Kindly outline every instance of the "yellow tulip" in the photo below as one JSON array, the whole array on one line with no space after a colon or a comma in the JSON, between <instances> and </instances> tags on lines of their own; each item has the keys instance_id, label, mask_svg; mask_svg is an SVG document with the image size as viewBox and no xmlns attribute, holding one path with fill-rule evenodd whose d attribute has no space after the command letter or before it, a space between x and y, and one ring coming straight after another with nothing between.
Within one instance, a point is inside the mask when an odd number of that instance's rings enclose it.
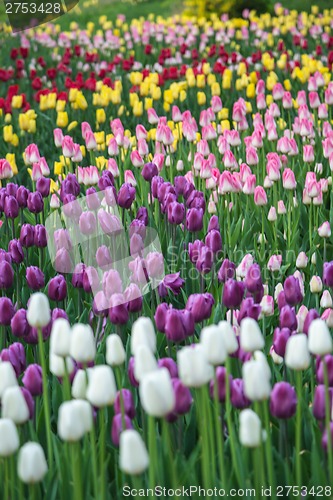
<instances>
[{"instance_id":1,"label":"yellow tulip","mask_svg":"<svg viewBox=\"0 0 333 500\"><path fill-rule=\"evenodd\" d=\"M5 118L5 123L7 124L11 123L12 119L12 115L10 113L6 113Z\"/></svg>"},{"instance_id":2,"label":"yellow tulip","mask_svg":"<svg viewBox=\"0 0 333 500\"><path fill-rule=\"evenodd\" d=\"M70 122L67 128L68 131L70 131L77 127L78 126L78 122L77 121L73 121L71 122Z\"/></svg>"},{"instance_id":3,"label":"yellow tulip","mask_svg":"<svg viewBox=\"0 0 333 500\"><path fill-rule=\"evenodd\" d=\"M222 83L222 88L225 90L229 90L231 87L231 79L227 78L223 78Z\"/></svg>"},{"instance_id":4,"label":"yellow tulip","mask_svg":"<svg viewBox=\"0 0 333 500\"><path fill-rule=\"evenodd\" d=\"M12 97L11 104L12 108L16 109L20 109L22 107L23 101L23 96L21 95L15 95Z\"/></svg>"},{"instance_id":5,"label":"yellow tulip","mask_svg":"<svg viewBox=\"0 0 333 500\"><path fill-rule=\"evenodd\" d=\"M143 115L143 102L141 101L136 101L133 107L133 115L137 117L139 117Z\"/></svg>"},{"instance_id":6,"label":"yellow tulip","mask_svg":"<svg viewBox=\"0 0 333 500\"><path fill-rule=\"evenodd\" d=\"M11 125L5 125L3 129L3 137L5 142L10 143L12 142L13 138L13 126Z\"/></svg>"},{"instance_id":7,"label":"yellow tulip","mask_svg":"<svg viewBox=\"0 0 333 500\"><path fill-rule=\"evenodd\" d=\"M145 105L144 103L144 108L146 111L151 108L153 107L153 99L151 98L146 97L144 101Z\"/></svg>"},{"instance_id":8,"label":"yellow tulip","mask_svg":"<svg viewBox=\"0 0 333 500\"><path fill-rule=\"evenodd\" d=\"M12 146L17 147L19 143L19 138L17 134L15 134L17 133L13 134L11 142Z\"/></svg>"},{"instance_id":9,"label":"yellow tulip","mask_svg":"<svg viewBox=\"0 0 333 500\"><path fill-rule=\"evenodd\" d=\"M170 110L170 105L169 103L164 101L163 106L163 108L165 112L169 112Z\"/></svg>"},{"instance_id":10,"label":"yellow tulip","mask_svg":"<svg viewBox=\"0 0 333 500\"><path fill-rule=\"evenodd\" d=\"M76 101L75 101L77 105L80 110L86 110L88 106L86 99L82 93L83 92L81 92L77 94Z\"/></svg>"},{"instance_id":11,"label":"yellow tulip","mask_svg":"<svg viewBox=\"0 0 333 500\"><path fill-rule=\"evenodd\" d=\"M185 90L181 90L179 97L180 102L184 102L187 96L187 94Z\"/></svg>"},{"instance_id":12,"label":"yellow tulip","mask_svg":"<svg viewBox=\"0 0 333 500\"><path fill-rule=\"evenodd\" d=\"M197 99L198 105L202 106L202 105L206 104L206 94L203 92L197 92Z\"/></svg>"},{"instance_id":13,"label":"yellow tulip","mask_svg":"<svg viewBox=\"0 0 333 500\"><path fill-rule=\"evenodd\" d=\"M212 96L219 96L221 95L221 91L220 84L217 82L216 82L212 84L211 89Z\"/></svg>"},{"instance_id":14,"label":"yellow tulip","mask_svg":"<svg viewBox=\"0 0 333 500\"><path fill-rule=\"evenodd\" d=\"M99 123L104 123L106 121L106 117L105 110L102 108L96 110L96 121Z\"/></svg>"},{"instance_id":15,"label":"yellow tulip","mask_svg":"<svg viewBox=\"0 0 333 500\"><path fill-rule=\"evenodd\" d=\"M67 127L69 121L68 117L68 113L65 111L63 112L58 112L57 116L57 120L56 123L57 127L61 127L62 128Z\"/></svg>"},{"instance_id":16,"label":"yellow tulip","mask_svg":"<svg viewBox=\"0 0 333 500\"><path fill-rule=\"evenodd\" d=\"M35 133L36 131L36 121L34 120L29 120L28 133Z\"/></svg>"},{"instance_id":17,"label":"yellow tulip","mask_svg":"<svg viewBox=\"0 0 333 500\"><path fill-rule=\"evenodd\" d=\"M161 88L159 87L155 87L152 93L152 96L153 100L158 100L160 99L162 94L161 92Z\"/></svg>"},{"instance_id":18,"label":"yellow tulip","mask_svg":"<svg viewBox=\"0 0 333 500\"><path fill-rule=\"evenodd\" d=\"M226 130L230 130L230 124L229 120L222 120L221 123L221 127L222 131Z\"/></svg>"},{"instance_id":19,"label":"yellow tulip","mask_svg":"<svg viewBox=\"0 0 333 500\"><path fill-rule=\"evenodd\" d=\"M204 88L206 84L206 82L205 75L201 74L198 74L197 76L196 83L198 88Z\"/></svg>"},{"instance_id":20,"label":"yellow tulip","mask_svg":"<svg viewBox=\"0 0 333 500\"><path fill-rule=\"evenodd\" d=\"M78 89L74 88L70 88L68 95L69 102L75 102L78 91Z\"/></svg>"},{"instance_id":21,"label":"yellow tulip","mask_svg":"<svg viewBox=\"0 0 333 500\"><path fill-rule=\"evenodd\" d=\"M6 155L6 159L9 163L12 169L14 175L16 175L18 172L18 170L16 162L15 154L13 153L7 153Z\"/></svg>"},{"instance_id":22,"label":"yellow tulip","mask_svg":"<svg viewBox=\"0 0 333 500\"><path fill-rule=\"evenodd\" d=\"M47 95L47 101L48 109L55 109L57 100L57 94L53 92Z\"/></svg>"},{"instance_id":23,"label":"yellow tulip","mask_svg":"<svg viewBox=\"0 0 333 500\"><path fill-rule=\"evenodd\" d=\"M26 113L20 113L19 116L19 126L22 131L27 131L29 127L29 119Z\"/></svg>"},{"instance_id":24,"label":"yellow tulip","mask_svg":"<svg viewBox=\"0 0 333 500\"><path fill-rule=\"evenodd\" d=\"M66 105L66 101L64 100L57 100L56 106L56 110L57 112L61 112L65 110Z\"/></svg>"}]
</instances>

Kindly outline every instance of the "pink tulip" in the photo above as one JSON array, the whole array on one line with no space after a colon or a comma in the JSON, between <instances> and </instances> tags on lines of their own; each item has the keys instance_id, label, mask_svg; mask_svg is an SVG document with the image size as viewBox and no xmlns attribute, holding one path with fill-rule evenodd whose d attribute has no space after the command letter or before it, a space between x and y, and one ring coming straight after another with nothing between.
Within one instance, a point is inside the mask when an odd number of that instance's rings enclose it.
<instances>
[{"instance_id":1,"label":"pink tulip","mask_svg":"<svg viewBox=\"0 0 333 500\"><path fill-rule=\"evenodd\" d=\"M287 190L292 190L296 189L296 185L297 185L294 173L291 169L288 168L284 170L282 177L283 184L283 188Z\"/></svg>"},{"instance_id":2,"label":"pink tulip","mask_svg":"<svg viewBox=\"0 0 333 500\"><path fill-rule=\"evenodd\" d=\"M263 206L267 204L267 196L265 190L262 186L258 186L255 188L254 195L254 201L257 206Z\"/></svg>"}]
</instances>

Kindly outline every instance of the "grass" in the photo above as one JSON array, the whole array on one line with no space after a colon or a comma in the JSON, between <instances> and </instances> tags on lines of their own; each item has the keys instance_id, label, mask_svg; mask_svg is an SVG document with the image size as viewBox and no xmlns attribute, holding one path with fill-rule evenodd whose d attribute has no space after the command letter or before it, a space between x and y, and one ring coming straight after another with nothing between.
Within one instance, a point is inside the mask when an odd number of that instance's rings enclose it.
<instances>
[{"instance_id":1,"label":"grass","mask_svg":"<svg viewBox=\"0 0 333 500\"><path fill-rule=\"evenodd\" d=\"M143 17L147 18L151 14L159 15L166 17L181 12L183 4L183 1L175 2L172 0L143 0L139 1L133 0L127 0L123 1L115 0L98 0L97 5L85 7L85 0L79 0L80 13L75 9L66 15L61 17L57 20L63 29L67 29L72 21L76 21L83 27L90 21L96 21L100 15L106 15L109 20L115 20L118 14L124 14L129 21L134 18ZM301 11L310 11L312 5L318 5L321 10L328 8L333 8L333 0L317 0L313 1L305 0L281 0L281 4L290 9L295 9ZM0 22L7 22L7 18L4 7L4 2L0 1Z\"/></svg>"}]
</instances>

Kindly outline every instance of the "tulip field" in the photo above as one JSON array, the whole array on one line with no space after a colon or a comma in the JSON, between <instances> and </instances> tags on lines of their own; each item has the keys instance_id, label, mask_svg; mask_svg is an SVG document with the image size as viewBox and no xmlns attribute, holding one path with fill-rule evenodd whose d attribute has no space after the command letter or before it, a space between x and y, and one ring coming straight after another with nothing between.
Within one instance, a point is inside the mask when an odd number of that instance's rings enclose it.
<instances>
[{"instance_id":1,"label":"tulip field","mask_svg":"<svg viewBox=\"0 0 333 500\"><path fill-rule=\"evenodd\" d=\"M58 20L14 34L5 22L0 27L0 498L6 500L156 498L247 497L258 498L333 498L333 242L331 232L333 217L333 7L300 12L276 4L271 13L260 14L246 9L240 19L214 13L200 18L181 11L168 18L152 14L128 20L124 15L93 17L86 24L72 16L67 29Z\"/></svg>"}]
</instances>

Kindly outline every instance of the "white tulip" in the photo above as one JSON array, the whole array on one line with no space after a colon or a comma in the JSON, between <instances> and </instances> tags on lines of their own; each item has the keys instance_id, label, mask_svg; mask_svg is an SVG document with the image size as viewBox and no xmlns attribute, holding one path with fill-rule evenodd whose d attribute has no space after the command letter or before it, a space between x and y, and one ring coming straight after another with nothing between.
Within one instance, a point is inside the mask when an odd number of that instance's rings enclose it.
<instances>
[{"instance_id":1,"label":"white tulip","mask_svg":"<svg viewBox=\"0 0 333 500\"><path fill-rule=\"evenodd\" d=\"M333 304L332 298L330 293L328 290L324 290L320 302L320 307L325 308L331 308Z\"/></svg>"},{"instance_id":2,"label":"white tulip","mask_svg":"<svg viewBox=\"0 0 333 500\"><path fill-rule=\"evenodd\" d=\"M37 292L32 295L29 300L27 312L27 320L30 326L37 328L42 328L48 325L51 319L51 316L49 302L47 297L44 293Z\"/></svg>"},{"instance_id":3,"label":"white tulip","mask_svg":"<svg viewBox=\"0 0 333 500\"><path fill-rule=\"evenodd\" d=\"M8 418L0 418L0 457L7 457L11 455L16 452L19 447L19 438L16 426L12 420Z\"/></svg>"},{"instance_id":4,"label":"white tulip","mask_svg":"<svg viewBox=\"0 0 333 500\"><path fill-rule=\"evenodd\" d=\"M139 433L133 429L125 430L120 434L119 459L119 468L127 474L134 475L138 475L144 472L149 467L149 456L145 445Z\"/></svg>"},{"instance_id":5,"label":"white tulip","mask_svg":"<svg viewBox=\"0 0 333 500\"><path fill-rule=\"evenodd\" d=\"M249 409L245 409L240 412L240 419L239 436L240 442L243 446L251 448L257 447L261 444L262 440L262 431L260 418L258 416L253 410Z\"/></svg>"},{"instance_id":6,"label":"white tulip","mask_svg":"<svg viewBox=\"0 0 333 500\"><path fill-rule=\"evenodd\" d=\"M308 339L305 333L299 333L289 337L286 345L285 360L286 366L292 369L299 370L303 370L307 369L310 365L310 354L308 346Z\"/></svg>"},{"instance_id":7,"label":"white tulip","mask_svg":"<svg viewBox=\"0 0 333 500\"><path fill-rule=\"evenodd\" d=\"M78 412L82 420L85 431L86 432L90 432L92 428L93 424L93 413L91 404L87 401L82 399L76 399L71 401L71 402L73 406Z\"/></svg>"},{"instance_id":8,"label":"white tulip","mask_svg":"<svg viewBox=\"0 0 333 500\"><path fill-rule=\"evenodd\" d=\"M138 346L135 357L134 364L134 374L136 381L140 382L145 374L152 372L158 369L157 362L151 350L147 345L143 344L143 345Z\"/></svg>"},{"instance_id":9,"label":"white tulip","mask_svg":"<svg viewBox=\"0 0 333 500\"><path fill-rule=\"evenodd\" d=\"M11 419L16 424L23 424L29 420L29 409L23 394L20 387L14 386L6 389L3 395L1 400L2 404L2 417Z\"/></svg>"},{"instance_id":10,"label":"white tulip","mask_svg":"<svg viewBox=\"0 0 333 500\"><path fill-rule=\"evenodd\" d=\"M262 351L256 351L253 353L253 357L255 361L262 363L263 367L264 368L268 379L270 380L271 378L271 370L268 362L267 357Z\"/></svg>"},{"instance_id":11,"label":"white tulip","mask_svg":"<svg viewBox=\"0 0 333 500\"><path fill-rule=\"evenodd\" d=\"M33 442L26 442L22 447L19 452L18 461L18 470L17 468L18 475L21 481L25 483L31 484L39 482L43 479L48 470L48 468L43 449L39 443Z\"/></svg>"},{"instance_id":12,"label":"white tulip","mask_svg":"<svg viewBox=\"0 0 333 500\"><path fill-rule=\"evenodd\" d=\"M73 404L77 400L73 400L64 402L60 405L58 413L58 433L60 437L63 441L74 442L79 441L83 437L86 432L87 425L86 424L86 416L82 414L81 409L79 406Z\"/></svg>"},{"instance_id":13,"label":"white tulip","mask_svg":"<svg viewBox=\"0 0 333 500\"><path fill-rule=\"evenodd\" d=\"M85 371L81 369L76 372L76 373L73 380L71 390L72 397L76 399L86 399L87 383L87 375Z\"/></svg>"},{"instance_id":14,"label":"white tulip","mask_svg":"<svg viewBox=\"0 0 333 500\"><path fill-rule=\"evenodd\" d=\"M114 375L113 371L111 367L107 365L98 365L92 368L91 373L89 377L87 390L86 395L89 402L94 406L99 408L111 405L114 401L116 396L117 389Z\"/></svg>"},{"instance_id":15,"label":"white tulip","mask_svg":"<svg viewBox=\"0 0 333 500\"><path fill-rule=\"evenodd\" d=\"M267 372L267 366L261 361L251 360L244 363L242 368L244 388L244 393L249 400L254 401L260 401L268 399L271 391L270 378Z\"/></svg>"},{"instance_id":16,"label":"white tulip","mask_svg":"<svg viewBox=\"0 0 333 500\"><path fill-rule=\"evenodd\" d=\"M316 355L321 356L331 353L333 349L333 343L331 335L329 330L326 324L322 319L319 318L312 321L309 327L308 336L308 346L311 353Z\"/></svg>"},{"instance_id":17,"label":"white tulip","mask_svg":"<svg viewBox=\"0 0 333 500\"><path fill-rule=\"evenodd\" d=\"M221 334L220 328L216 325L212 325L205 327L201 330L200 339L200 344L202 345L206 358L211 365L216 365L223 364L226 359L227 355L226 347L224 343L223 337Z\"/></svg>"},{"instance_id":18,"label":"white tulip","mask_svg":"<svg viewBox=\"0 0 333 500\"><path fill-rule=\"evenodd\" d=\"M237 351L239 346L238 345L237 339L233 328L231 324L227 321L219 321L218 326L222 335L225 346L228 354L232 354L236 352Z\"/></svg>"},{"instance_id":19,"label":"white tulip","mask_svg":"<svg viewBox=\"0 0 333 500\"><path fill-rule=\"evenodd\" d=\"M165 368L162 368L147 374L142 378L139 389L141 404L146 413L155 417L163 417L170 413L174 409L175 403L175 396L169 371Z\"/></svg>"},{"instance_id":20,"label":"white tulip","mask_svg":"<svg viewBox=\"0 0 333 500\"><path fill-rule=\"evenodd\" d=\"M0 398L1 398L6 389L10 387L17 386L18 384L16 376L14 369L12 365L9 361L5 361L0 363Z\"/></svg>"},{"instance_id":21,"label":"white tulip","mask_svg":"<svg viewBox=\"0 0 333 500\"><path fill-rule=\"evenodd\" d=\"M126 354L121 338L116 334L112 334L107 337L106 344L106 362L111 366L120 366L125 362L126 358Z\"/></svg>"},{"instance_id":22,"label":"white tulip","mask_svg":"<svg viewBox=\"0 0 333 500\"><path fill-rule=\"evenodd\" d=\"M194 345L196 346L187 346L178 351L177 356L177 361L179 373L179 377L186 386L191 387L201 387L210 381L213 377L214 373L213 368L206 358L203 347L199 344Z\"/></svg>"},{"instance_id":23,"label":"white tulip","mask_svg":"<svg viewBox=\"0 0 333 500\"><path fill-rule=\"evenodd\" d=\"M96 352L96 347L93 332L90 326L88 325L78 323L73 326L71 336L70 345L70 349L69 351L74 360L78 362L85 363L94 360Z\"/></svg>"},{"instance_id":24,"label":"white tulip","mask_svg":"<svg viewBox=\"0 0 333 500\"><path fill-rule=\"evenodd\" d=\"M70 374L72 373L75 367L73 360L69 357L64 358L56 355L51 352L50 351L49 362L49 367L50 371L54 376L59 377L63 377L66 375L65 362L66 362L67 373Z\"/></svg>"},{"instance_id":25,"label":"white tulip","mask_svg":"<svg viewBox=\"0 0 333 500\"><path fill-rule=\"evenodd\" d=\"M65 357L69 355L71 328L69 322L64 318L57 318L53 323L50 338L50 352L58 356Z\"/></svg>"},{"instance_id":26,"label":"white tulip","mask_svg":"<svg viewBox=\"0 0 333 500\"><path fill-rule=\"evenodd\" d=\"M240 330L240 345L243 350L247 352L253 352L261 349L264 347L265 343L262 333L257 322L253 318L247 317L241 321Z\"/></svg>"},{"instance_id":27,"label":"white tulip","mask_svg":"<svg viewBox=\"0 0 333 500\"><path fill-rule=\"evenodd\" d=\"M140 317L134 322L132 326L131 337L131 353L136 356L137 349L139 345L146 344L154 354L156 350L156 336L154 326L151 319L146 317Z\"/></svg>"}]
</instances>

